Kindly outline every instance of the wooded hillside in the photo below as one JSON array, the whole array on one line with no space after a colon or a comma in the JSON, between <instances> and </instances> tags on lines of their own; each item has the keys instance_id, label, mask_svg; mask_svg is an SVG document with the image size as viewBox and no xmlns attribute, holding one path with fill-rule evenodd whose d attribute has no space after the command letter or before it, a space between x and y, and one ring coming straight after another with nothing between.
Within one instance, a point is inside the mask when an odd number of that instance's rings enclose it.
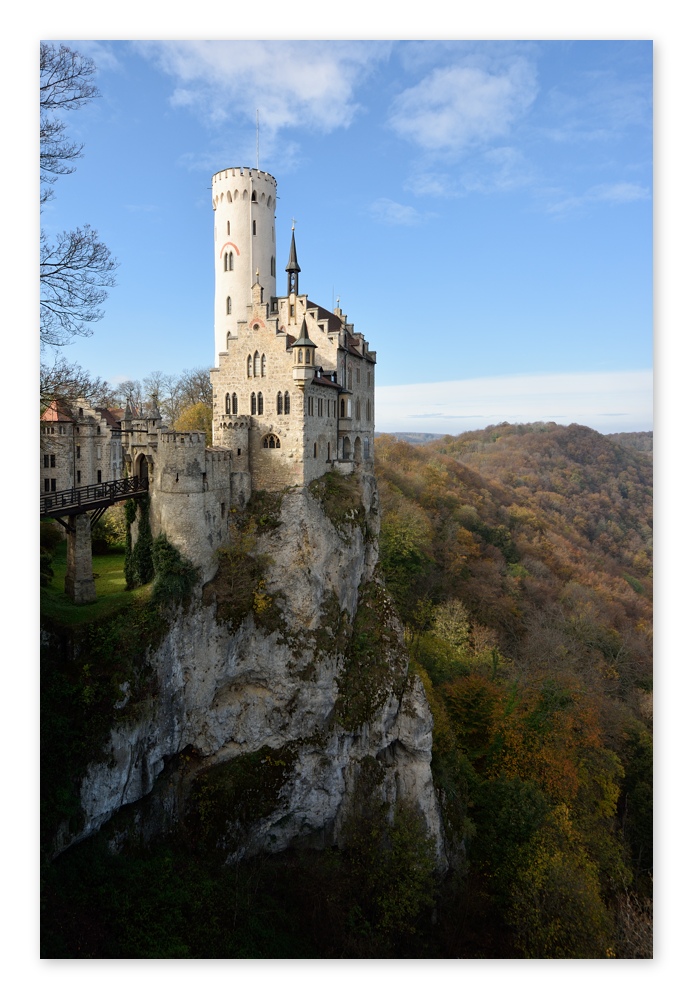
<instances>
[{"instance_id":1,"label":"wooded hillside","mask_svg":"<svg viewBox=\"0 0 693 999\"><path fill-rule=\"evenodd\" d=\"M465 843L464 884L450 895L444 949L451 956L646 956L651 894L652 457L582 426L504 424L415 447L389 436L378 439L376 455L382 508L381 561L384 574L405 622L411 654L426 683L436 716L434 765L445 800L450 834ZM462 906L468 918L454 920Z\"/></svg>"}]
</instances>

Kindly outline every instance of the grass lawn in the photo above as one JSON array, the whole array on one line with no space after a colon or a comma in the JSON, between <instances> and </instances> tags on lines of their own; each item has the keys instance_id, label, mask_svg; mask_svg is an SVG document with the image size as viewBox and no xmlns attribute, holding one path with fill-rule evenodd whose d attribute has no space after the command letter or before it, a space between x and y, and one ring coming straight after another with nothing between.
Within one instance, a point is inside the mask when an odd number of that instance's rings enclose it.
<instances>
[{"instance_id":1,"label":"grass lawn","mask_svg":"<svg viewBox=\"0 0 693 999\"><path fill-rule=\"evenodd\" d=\"M125 559L125 549L116 550L107 555L93 556L93 568L97 599L95 603L79 606L75 606L64 591L65 578L67 567L67 542L63 541L57 548L53 556L52 566L54 575L49 586L41 587L40 609L42 614L64 624L78 624L91 622L123 608L135 601L148 598L152 584L129 592L125 588L124 563Z\"/></svg>"}]
</instances>

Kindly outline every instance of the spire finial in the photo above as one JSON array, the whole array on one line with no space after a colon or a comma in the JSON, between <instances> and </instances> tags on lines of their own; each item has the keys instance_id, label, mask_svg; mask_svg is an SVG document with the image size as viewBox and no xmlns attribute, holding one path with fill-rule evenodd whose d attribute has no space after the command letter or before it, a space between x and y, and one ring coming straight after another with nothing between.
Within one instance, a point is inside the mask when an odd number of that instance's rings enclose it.
<instances>
[{"instance_id":1,"label":"spire finial","mask_svg":"<svg viewBox=\"0 0 693 999\"><path fill-rule=\"evenodd\" d=\"M301 270L297 260L295 237L295 219L292 219L292 234L289 261L286 268L288 276L288 286L287 295L298 294L298 274Z\"/></svg>"}]
</instances>

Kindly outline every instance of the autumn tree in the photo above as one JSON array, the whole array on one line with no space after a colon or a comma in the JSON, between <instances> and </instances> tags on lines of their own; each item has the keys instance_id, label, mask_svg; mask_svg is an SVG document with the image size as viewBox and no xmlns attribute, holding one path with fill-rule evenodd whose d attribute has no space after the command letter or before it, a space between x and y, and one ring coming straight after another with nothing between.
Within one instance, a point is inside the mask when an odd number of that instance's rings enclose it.
<instances>
[{"instance_id":1,"label":"autumn tree","mask_svg":"<svg viewBox=\"0 0 693 999\"><path fill-rule=\"evenodd\" d=\"M91 336L91 325L103 317L102 305L115 282L114 275L117 263L94 229L87 224L59 233L51 238L43 227L40 236L40 346L61 346L69 343L77 336ZM57 178L74 172L75 162L82 154L82 146L69 138L63 114L82 107L100 94L92 81L96 70L94 62L64 45L58 46L43 42L40 47L40 145L41 207L52 198Z\"/></svg>"}]
</instances>

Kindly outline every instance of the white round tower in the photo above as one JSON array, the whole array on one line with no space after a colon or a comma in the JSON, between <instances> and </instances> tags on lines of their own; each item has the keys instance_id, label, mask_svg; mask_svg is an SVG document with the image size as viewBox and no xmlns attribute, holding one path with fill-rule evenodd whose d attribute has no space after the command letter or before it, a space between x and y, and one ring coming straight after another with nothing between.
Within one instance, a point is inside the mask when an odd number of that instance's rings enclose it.
<instances>
[{"instance_id":1,"label":"white round tower","mask_svg":"<svg viewBox=\"0 0 693 999\"><path fill-rule=\"evenodd\" d=\"M259 270L259 281L264 290L264 302L276 296L276 240L275 233L276 179L269 174L255 168L237 167L223 170L214 174L212 180L212 203L215 214L214 241L215 267L215 365L218 365L218 354L227 350L228 335L235 336L237 321L247 319L246 307L252 302L251 291Z\"/></svg>"}]
</instances>

